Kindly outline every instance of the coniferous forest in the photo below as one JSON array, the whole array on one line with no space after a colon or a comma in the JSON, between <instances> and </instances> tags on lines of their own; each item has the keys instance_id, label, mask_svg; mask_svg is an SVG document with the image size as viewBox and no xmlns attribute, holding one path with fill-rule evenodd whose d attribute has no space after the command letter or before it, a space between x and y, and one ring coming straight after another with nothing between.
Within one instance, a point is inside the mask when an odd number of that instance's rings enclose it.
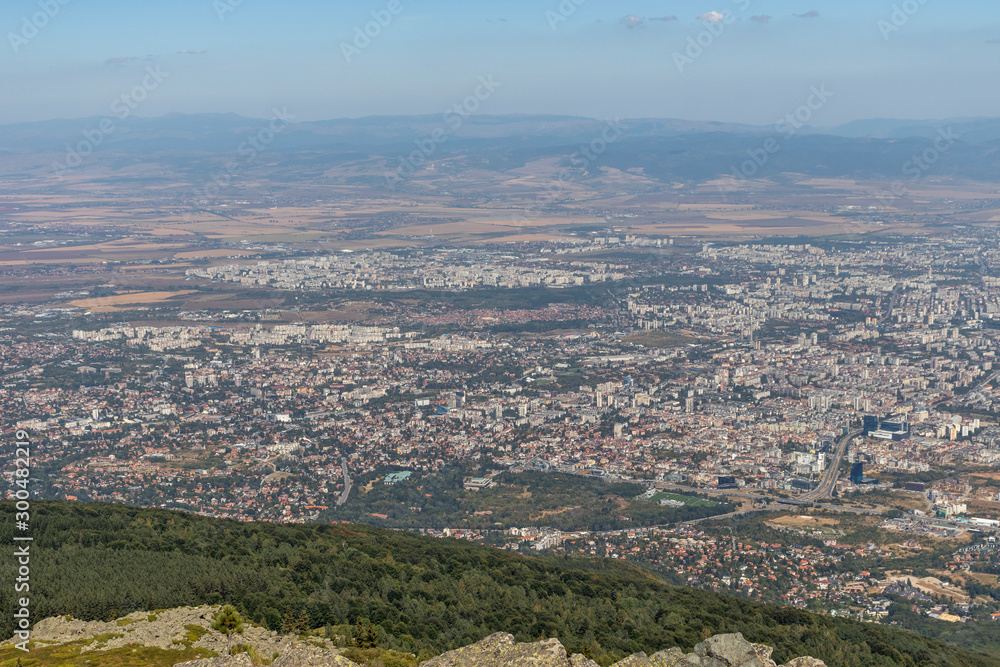
<instances>
[{"instance_id":1,"label":"coniferous forest","mask_svg":"<svg viewBox=\"0 0 1000 667\"><path fill-rule=\"evenodd\" d=\"M33 504L30 606L35 620L64 613L86 620L106 620L137 611L189 605L232 603L246 618L279 631L287 614L307 619L310 627L369 623L380 647L411 652L438 652L474 642L496 631L507 631L524 641L557 636L571 651L587 653L603 663L640 651L649 652L676 645L688 650L712 633L741 632L750 640L773 646L779 663L797 655L812 655L835 666L1000 666L998 659L894 629L819 616L788 608L768 607L703 591L670 586L646 571L620 562L526 557L468 543L436 539L356 525L294 525L248 524L168 511L106 505L40 501ZM13 590L3 591L0 635L12 636ZM11 545L12 503L1 503L0 540ZM14 580L14 558L0 559L0 580Z\"/></svg>"}]
</instances>

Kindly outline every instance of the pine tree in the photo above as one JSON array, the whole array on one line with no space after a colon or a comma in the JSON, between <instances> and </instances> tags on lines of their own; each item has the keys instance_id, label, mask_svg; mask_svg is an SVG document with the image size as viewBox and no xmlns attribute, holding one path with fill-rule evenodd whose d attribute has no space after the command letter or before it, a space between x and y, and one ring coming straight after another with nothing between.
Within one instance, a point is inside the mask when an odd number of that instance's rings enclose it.
<instances>
[{"instance_id":1,"label":"pine tree","mask_svg":"<svg viewBox=\"0 0 1000 667\"><path fill-rule=\"evenodd\" d=\"M370 621L359 618L354 628L353 637L353 642L356 647L361 648L376 648L378 645L378 633Z\"/></svg>"},{"instance_id":2,"label":"pine tree","mask_svg":"<svg viewBox=\"0 0 1000 667\"><path fill-rule=\"evenodd\" d=\"M308 633L310 629L310 622L308 614L304 607L295 623L295 634L303 635Z\"/></svg>"},{"instance_id":3,"label":"pine tree","mask_svg":"<svg viewBox=\"0 0 1000 667\"><path fill-rule=\"evenodd\" d=\"M232 605L225 605L222 609L213 616L213 621L210 628L219 632L227 637L227 650L226 654L229 655L232 636L234 634L242 634L244 630L243 620L241 616Z\"/></svg>"},{"instance_id":4,"label":"pine tree","mask_svg":"<svg viewBox=\"0 0 1000 667\"><path fill-rule=\"evenodd\" d=\"M295 623L290 607L286 607L286 611L283 618L281 634L293 634L295 627Z\"/></svg>"}]
</instances>

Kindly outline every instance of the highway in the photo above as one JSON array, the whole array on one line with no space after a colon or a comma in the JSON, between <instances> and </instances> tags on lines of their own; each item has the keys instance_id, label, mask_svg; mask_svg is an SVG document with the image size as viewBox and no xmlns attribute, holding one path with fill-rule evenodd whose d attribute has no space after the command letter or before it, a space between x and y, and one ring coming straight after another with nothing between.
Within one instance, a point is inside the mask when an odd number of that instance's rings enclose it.
<instances>
[{"instance_id":1,"label":"highway","mask_svg":"<svg viewBox=\"0 0 1000 667\"><path fill-rule=\"evenodd\" d=\"M882 514L883 509L870 509L847 506L813 503L796 499L782 500L773 502L765 507L744 508L731 513L706 517L685 521L684 525L694 525L702 522L723 520L758 512L787 512L798 506L807 506L830 511L877 516Z\"/></svg>"},{"instance_id":2,"label":"highway","mask_svg":"<svg viewBox=\"0 0 1000 667\"><path fill-rule=\"evenodd\" d=\"M978 392L983 390L986 386L988 384L999 378L1000 378L1000 370L990 375L970 390L970 392Z\"/></svg>"},{"instance_id":3,"label":"highway","mask_svg":"<svg viewBox=\"0 0 1000 667\"><path fill-rule=\"evenodd\" d=\"M850 441L862 434L862 430L849 431L849 432L838 440L836 450L834 455L816 488L801 496L801 500L812 501L830 498L836 482L841 463L845 455Z\"/></svg>"},{"instance_id":4,"label":"highway","mask_svg":"<svg viewBox=\"0 0 1000 667\"><path fill-rule=\"evenodd\" d=\"M336 506L342 506L348 500L352 487L352 480L349 475L347 458L342 458L342 472L344 484L344 489L341 495L337 501Z\"/></svg>"},{"instance_id":5,"label":"highway","mask_svg":"<svg viewBox=\"0 0 1000 667\"><path fill-rule=\"evenodd\" d=\"M679 492L693 492L710 496L747 500L753 502L755 506L742 508L734 512L686 521L685 525L693 525L706 521L718 521L758 512L777 512L790 511L797 507L811 507L823 510L873 516L881 516L889 508L878 506L871 508L865 508L821 502L829 498L836 483L839 469L851 440L862 434L863 430L854 430L843 436L837 442L836 449L830 464L819 481L818 486L811 491L794 498L776 498L772 495L765 495L751 492L744 489L710 489L694 488L667 482L654 482L658 489ZM965 523L924 516L907 515L906 519L912 522L942 528L965 530L972 528L984 531L1000 533L1000 528L976 526ZM982 386L1000 376L999 371L982 382Z\"/></svg>"},{"instance_id":6,"label":"highway","mask_svg":"<svg viewBox=\"0 0 1000 667\"><path fill-rule=\"evenodd\" d=\"M850 441L864 432L856 429L841 437L836 444L836 448L831 461L815 489L793 499L777 500L780 504L789 505L811 505L819 501L830 498L837 479L838 472ZM665 482L658 482L654 485L661 490L691 491L711 495L720 495L728 497L749 500L756 503L774 503L776 499L771 495L756 494L743 489L720 490L708 489L696 489L676 484ZM845 508L834 505L822 505L829 509L861 513L879 513L869 510L859 510L855 508ZM755 508L755 512L765 508ZM749 510L743 510L737 513L744 513Z\"/></svg>"}]
</instances>

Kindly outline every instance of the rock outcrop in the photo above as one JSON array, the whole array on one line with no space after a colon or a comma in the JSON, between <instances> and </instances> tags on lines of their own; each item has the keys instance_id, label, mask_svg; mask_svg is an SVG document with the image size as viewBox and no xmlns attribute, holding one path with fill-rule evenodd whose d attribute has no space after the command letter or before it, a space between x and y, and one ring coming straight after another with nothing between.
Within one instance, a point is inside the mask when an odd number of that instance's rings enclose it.
<instances>
[{"instance_id":1,"label":"rock outcrop","mask_svg":"<svg viewBox=\"0 0 1000 667\"><path fill-rule=\"evenodd\" d=\"M225 636L211 630L212 616L220 607L203 606L178 608L156 612L137 612L111 622L85 622L65 617L48 618L37 623L32 632L32 640L50 643L64 643L94 636L95 641L84 648L84 652L115 649L130 645L139 645L169 650L182 645L209 650L222 655L229 644ZM282 635L258 626L246 624L243 633L234 637L231 644L250 644L262 655L269 656L275 653L281 653L302 643L296 638ZM325 646L332 648L331 644L324 642Z\"/></svg>"},{"instance_id":2,"label":"rock outcrop","mask_svg":"<svg viewBox=\"0 0 1000 667\"><path fill-rule=\"evenodd\" d=\"M556 639L533 643L517 643L511 635L495 634L473 645L445 653L421 664L421 667L596 667L596 663L581 655L569 656L562 645ZM687 655L677 647L648 656L644 653L636 654L616 663L613 667L778 667L771 658L772 648L750 643L740 633L714 636L696 646L693 653ZM781 667L825 667L824 662L811 658L798 658Z\"/></svg>"},{"instance_id":3,"label":"rock outcrop","mask_svg":"<svg viewBox=\"0 0 1000 667\"><path fill-rule=\"evenodd\" d=\"M304 648L309 646L296 637L282 635L258 626L246 624L242 634L234 636L230 643L223 635L211 629L212 617L220 607L202 606L178 608L155 612L137 612L111 622L85 622L66 617L47 618L35 624L32 633L33 641L49 643L65 643L93 637L94 641L83 648L83 652L110 650L132 645L138 645L169 650L182 646L205 649L223 655L229 644L250 644L260 655L269 657L275 654L282 654L293 648ZM317 638L308 640L328 649L333 649L332 643Z\"/></svg>"},{"instance_id":4,"label":"rock outcrop","mask_svg":"<svg viewBox=\"0 0 1000 667\"><path fill-rule=\"evenodd\" d=\"M422 667L459 667L467 665L473 665L485 667L598 667L596 663L583 656L568 656L566 650L558 640L554 639L533 643L519 643L509 634L498 633L488 637L473 645L454 650L422 663Z\"/></svg>"},{"instance_id":5,"label":"rock outcrop","mask_svg":"<svg viewBox=\"0 0 1000 667\"><path fill-rule=\"evenodd\" d=\"M202 655L225 654L229 643L226 637L211 629L212 616L220 608L208 606L152 612L138 612L112 622L85 622L65 617L46 618L34 626L32 640L44 645L75 644L82 654L88 654L99 666L101 651L137 645L165 649L204 649ZM469 646L451 651L421 663L420 667L599 667L597 663L582 655L570 655L557 639L520 644L509 634L497 633ZM638 653L616 663L613 667L779 667L771 658L772 648L750 643L739 633L714 636L697 645L689 655L676 647L650 655ZM327 640L286 636L247 623L244 632L233 638L231 645L248 645L273 667L360 667L345 657ZM245 652L231 656L206 658L176 663L175 667L253 667L253 660ZM801 656L780 667L825 667L823 661Z\"/></svg>"},{"instance_id":6,"label":"rock outcrop","mask_svg":"<svg viewBox=\"0 0 1000 667\"><path fill-rule=\"evenodd\" d=\"M329 650L293 648L286 651L270 663L270 667L359 667L357 664ZM175 667L253 667L253 663L245 653L229 657L222 657L198 660L175 664Z\"/></svg>"}]
</instances>

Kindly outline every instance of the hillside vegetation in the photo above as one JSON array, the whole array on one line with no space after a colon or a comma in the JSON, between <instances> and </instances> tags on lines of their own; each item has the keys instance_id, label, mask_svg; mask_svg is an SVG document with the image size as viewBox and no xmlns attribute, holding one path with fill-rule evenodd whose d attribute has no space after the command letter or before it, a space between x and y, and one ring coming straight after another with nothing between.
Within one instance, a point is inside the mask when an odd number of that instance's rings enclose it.
<instances>
[{"instance_id":1,"label":"hillside vegetation","mask_svg":"<svg viewBox=\"0 0 1000 667\"><path fill-rule=\"evenodd\" d=\"M87 620L107 620L135 611L229 602L251 619L278 630L287 612L297 616L304 610L312 627L358 622L372 623L380 647L415 653L438 652L474 643L496 631L510 632L523 642L556 636L572 652L583 652L605 665L635 652L679 646L687 650L712 634L742 632L748 640L774 647L778 663L800 655L812 655L832 666L1000 666L1000 660L897 630L812 615L792 609L763 606L702 591L671 587L647 572L616 561L528 558L481 546L353 525L292 525L246 524L167 511L118 506L40 501L33 504L31 594L34 619L64 614ZM13 586L3 586L0 634L12 636ZM13 504L0 502L0 541L12 544ZM0 581L14 581L14 558L0 559Z\"/></svg>"}]
</instances>

